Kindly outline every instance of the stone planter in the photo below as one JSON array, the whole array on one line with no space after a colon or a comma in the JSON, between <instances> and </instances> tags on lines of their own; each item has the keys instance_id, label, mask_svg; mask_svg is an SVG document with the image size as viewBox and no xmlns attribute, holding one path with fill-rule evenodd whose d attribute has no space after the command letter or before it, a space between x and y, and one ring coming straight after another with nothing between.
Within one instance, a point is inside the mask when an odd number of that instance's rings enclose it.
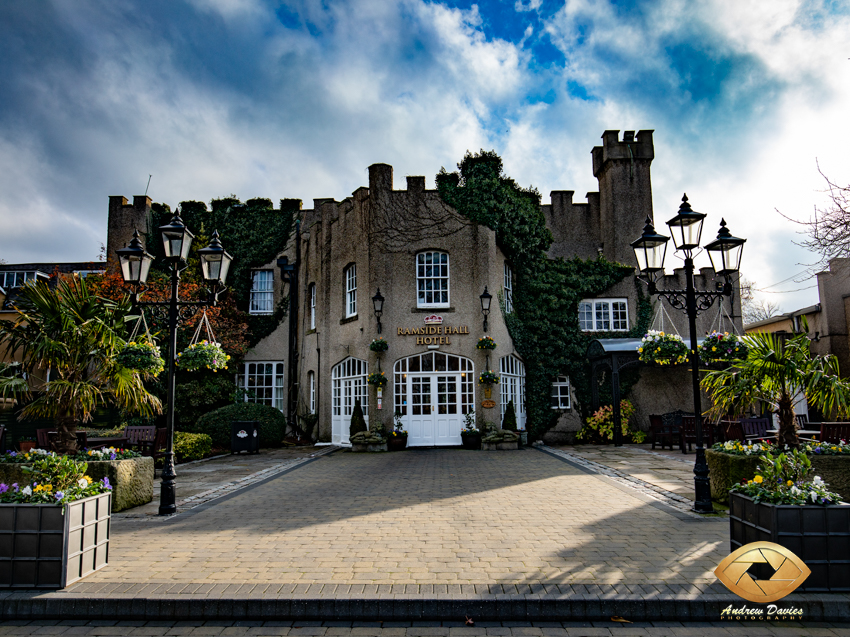
<instances>
[{"instance_id":1,"label":"stone planter","mask_svg":"<svg viewBox=\"0 0 850 637\"><path fill-rule=\"evenodd\" d=\"M481 449L486 451L501 450L518 450L518 439L517 441L505 442L481 442Z\"/></svg>"},{"instance_id":2,"label":"stone planter","mask_svg":"<svg viewBox=\"0 0 850 637\"><path fill-rule=\"evenodd\" d=\"M730 496L730 535L732 551L752 542L763 541L772 542L789 549L803 561L812 572L799 588L799 591L843 593L850 592L850 505L816 506L780 505L756 503L749 497L733 492ZM768 579L772 573L768 572L759 578Z\"/></svg>"},{"instance_id":3,"label":"stone planter","mask_svg":"<svg viewBox=\"0 0 850 637\"><path fill-rule=\"evenodd\" d=\"M461 432L462 445L464 449L476 450L481 449L481 433L465 433Z\"/></svg>"},{"instance_id":4,"label":"stone planter","mask_svg":"<svg viewBox=\"0 0 850 637\"><path fill-rule=\"evenodd\" d=\"M150 456L130 459L107 461L93 461L87 463L86 474L96 482L107 476L113 489L112 494L112 512L117 512L148 503L153 500L154 460ZM23 471L20 464L0 464L0 482L8 484L16 483L23 484L30 481Z\"/></svg>"},{"instance_id":5,"label":"stone planter","mask_svg":"<svg viewBox=\"0 0 850 637\"><path fill-rule=\"evenodd\" d=\"M387 446L389 451L400 451L406 449L407 443L407 436L389 436L387 440Z\"/></svg>"},{"instance_id":6,"label":"stone planter","mask_svg":"<svg viewBox=\"0 0 850 637\"><path fill-rule=\"evenodd\" d=\"M706 449L706 457L710 473L711 497L715 500L724 504L728 502L730 488L735 484L751 479L755 476L760 460L758 456L740 456ZM839 494L846 501L850 501L850 456L836 456L809 454L812 465L812 475L820 476L827 484L831 490Z\"/></svg>"},{"instance_id":7,"label":"stone planter","mask_svg":"<svg viewBox=\"0 0 850 637\"><path fill-rule=\"evenodd\" d=\"M110 528L110 507L111 493L105 493L67 504L63 516L63 507L49 504L0 504L0 589L17 588L60 589L107 565Z\"/></svg>"},{"instance_id":8,"label":"stone planter","mask_svg":"<svg viewBox=\"0 0 850 637\"><path fill-rule=\"evenodd\" d=\"M384 452L388 451L388 446L386 442L380 444L360 444L352 443L351 451L358 452Z\"/></svg>"}]
</instances>

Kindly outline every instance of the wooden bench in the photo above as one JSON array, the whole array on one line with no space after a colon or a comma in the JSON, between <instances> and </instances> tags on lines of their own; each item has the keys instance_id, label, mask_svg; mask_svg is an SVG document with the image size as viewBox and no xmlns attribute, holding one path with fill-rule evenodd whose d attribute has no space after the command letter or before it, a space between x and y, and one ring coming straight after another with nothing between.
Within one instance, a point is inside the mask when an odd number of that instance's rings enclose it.
<instances>
[{"instance_id":1,"label":"wooden bench","mask_svg":"<svg viewBox=\"0 0 850 637\"><path fill-rule=\"evenodd\" d=\"M681 422L682 422L679 432L679 442L682 453L689 453L691 448L691 443L696 444L696 416L682 416ZM713 443L713 429L711 424L703 420L703 446L711 446Z\"/></svg>"},{"instance_id":2,"label":"wooden bench","mask_svg":"<svg viewBox=\"0 0 850 637\"><path fill-rule=\"evenodd\" d=\"M834 444L839 443L843 440L850 443L850 423L846 422L823 422L820 427L820 441Z\"/></svg>"},{"instance_id":3,"label":"wooden bench","mask_svg":"<svg viewBox=\"0 0 850 637\"><path fill-rule=\"evenodd\" d=\"M124 431L123 439L126 439L126 448L135 448L141 451L147 445L154 442L156 434L156 426L127 426Z\"/></svg>"},{"instance_id":4,"label":"wooden bench","mask_svg":"<svg viewBox=\"0 0 850 637\"><path fill-rule=\"evenodd\" d=\"M155 428L155 435L153 440L142 444L140 451L143 456L149 456L154 458L155 460L166 455L167 439L167 428Z\"/></svg>"},{"instance_id":5,"label":"wooden bench","mask_svg":"<svg viewBox=\"0 0 850 637\"><path fill-rule=\"evenodd\" d=\"M776 436L772 436L768 431L771 425L770 419L766 418L748 418L740 420L743 430L745 440L749 442L757 442L774 440Z\"/></svg>"}]
</instances>

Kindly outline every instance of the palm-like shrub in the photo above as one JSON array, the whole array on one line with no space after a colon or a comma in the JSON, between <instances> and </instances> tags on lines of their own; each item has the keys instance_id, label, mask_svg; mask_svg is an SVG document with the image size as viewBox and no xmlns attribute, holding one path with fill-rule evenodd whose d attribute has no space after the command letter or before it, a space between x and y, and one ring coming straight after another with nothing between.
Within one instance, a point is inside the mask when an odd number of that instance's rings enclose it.
<instances>
[{"instance_id":1,"label":"palm-like shrub","mask_svg":"<svg viewBox=\"0 0 850 637\"><path fill-rule=\"evenodd\" d=\"M772 333L752 333L740 338L748 350L746 359L732 362L730 368L707 373L702 382L702 387L711 397L713 404L709 412L710 416L721 417L727 413L742 413L746 407L758 401L768 403L779 415L778 445L798 446L794 414L795 395L803 394L810 405L825 413L845 417L850 413L850 383L840 378L838 361L833 355L813 355L810 351L810 341L805 333L785 339Z\"/></svg>"},{"instance_id":2,"label":"palm-like shrub","mask_svg":"<svg viewBox=\"0 0 850 637\"><path fill-rule=\"evenodd\" d=\"M112 404L132 414L151 416L161 412L161 402L146 390L138 372L128 369L117 362L116 357L124 347L125 318L131 308L128 297L117 303L90 294L84 279L59 280L54 291L45 282L39 281L23 286L16 308L17 314L13 322L0 322L0 351L7 356L21 361L20 369L32 379L43 378L45 370L50 369L50 380L36 393L22 375L0 374L0 396L31 400L21 411L21 418L53 418L58 434L58 451L73 453L76 449L76 424L88 422L98 407Z\"/></svg>"}]
</instances>

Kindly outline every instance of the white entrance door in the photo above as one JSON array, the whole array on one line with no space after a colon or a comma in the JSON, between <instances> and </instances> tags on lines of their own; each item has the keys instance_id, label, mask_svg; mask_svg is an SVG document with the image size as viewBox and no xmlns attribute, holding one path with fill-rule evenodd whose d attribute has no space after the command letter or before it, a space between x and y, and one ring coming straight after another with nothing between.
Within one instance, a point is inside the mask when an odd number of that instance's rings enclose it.
<instances>
[{"instance_id":1,"label":"white entrance door","mask_svg":"<svg viewBox=\"0 0 850 637\"><path fill-rule=\"evenodd\" d=\"M395 365L395 408L403 417L403 421L408 432L408 446L446 446L463 444L460 435L465 414L473 409L473 366L470 360L457 356L431 352L397 361Z\"/></svg>"},{"instance_id":2,"label":"white entrance door","mask_svg":"<svg viewBox=\"0 0 850 637\"><path fill-rule=\"evenodd\" d=\"M332 373L333 408L332 423L332 443L338 445L349 446L350 421L357 400L359 399L367 426L369 410L367 385L368 365L366 361L349 357L333 368Z\"/></svg>"}]
</instances>

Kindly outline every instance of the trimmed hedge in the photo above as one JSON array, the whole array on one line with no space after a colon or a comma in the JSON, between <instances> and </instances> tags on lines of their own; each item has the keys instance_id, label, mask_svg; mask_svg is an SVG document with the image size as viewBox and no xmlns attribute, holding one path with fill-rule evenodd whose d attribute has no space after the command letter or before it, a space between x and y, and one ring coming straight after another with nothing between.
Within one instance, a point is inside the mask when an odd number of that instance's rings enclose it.
<instances>
[{"instance_id":1,"label":"trimmed hedge","mask_svg":"<svg viewBox=\"0 0 850 637\"><path fill-rule=\"evenodd\" d=\"M725 504L729 502L729 490L733 485L754 478L761 459L757 456L740 456L706 449L706 457L710 473L711 498ZM820 476L824 480L831 490L841 495L844 501L850 501L850 456L842 455L821 455L809 454L812 466L812 475Z\"/></svg>"},{"instance_id":2,"label":"trimmed hedge","mask_svg":"<svg viewBox=\"0 0 850 637\"><path fill-rule=\"evenodd\" d=\"M260 425L260 447L277 447L281 446L287 425L285 416L276 408L266 405L254 403L239 403L223 407L207 413L200 417L196 423L180 423L180 430L192 433L203 433L211 436L213 448L230 449L231 435L231 422L236 421L258 421Z\"/></svg>"},{"instance_id":3,"label":"trimmed hedge","mask_svg":"<svg viewBox=\"0 0 850 637\"><path fill-rule=\"evenodd\" d=\"M211 452L212 446L212 438L206 434L179 431L174 433L174 444L173 449L180 462L185 462L202 459Z\"/></svg>"}]
</instances>

